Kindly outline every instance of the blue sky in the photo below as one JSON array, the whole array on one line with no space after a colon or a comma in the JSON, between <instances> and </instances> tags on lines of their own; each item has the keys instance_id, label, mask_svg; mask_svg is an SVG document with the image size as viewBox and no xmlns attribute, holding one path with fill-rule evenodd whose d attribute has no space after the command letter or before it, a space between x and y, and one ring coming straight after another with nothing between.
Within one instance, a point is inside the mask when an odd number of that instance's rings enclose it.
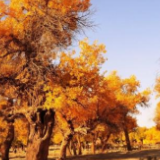
<instances>
[{"instance_id":1,"label":"blue sky","mask_svg":"<svg viewBox=\"0 0 160 160\"><path fill-rule=\"evenodd\" d=\"M156 77L160 72L160 0L91 0L93 10L97 10L92 17L92 19L97 26L92 30L86 30L86 34L90 41L98 40L100 43L104 43L106 45L108 61L103 66L102 70L106 70L109 72L113 70L117 70L119 74L122 78L128 77L133 74L136 75L137 79L141 82L141 89L144 89L148 87L153 88L155 81ZM137 116L138 124L141 126L145 126L150 127L154 125L152 119L154 115L156 105L156 101L153 94L150 103L150 108L140 109L141 113ZM83 39L84 35L80 38Z\"/></svg>"}]
</instances>

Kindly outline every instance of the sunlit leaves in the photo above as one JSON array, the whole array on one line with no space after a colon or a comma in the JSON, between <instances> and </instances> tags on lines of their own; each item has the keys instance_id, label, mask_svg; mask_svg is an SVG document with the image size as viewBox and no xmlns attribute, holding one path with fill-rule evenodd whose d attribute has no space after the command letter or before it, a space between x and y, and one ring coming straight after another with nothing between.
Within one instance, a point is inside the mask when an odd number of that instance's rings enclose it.
<instances>
[{"instance_id":1,"label":"sunlit leaves","mask_svg":"<svg viewBox=\"0 0 160 160\"><path fill-rule=\"evenodd\" d=\"M90 1L88 0L75 0L77 1L69 0L59 0L61 1L53 0L34 0L30 1L26 0L11 0L10 2L5 4L3 1L0 1L1 11L0 9L2 19L0 22L0 31L1 35L2 33L6 36L13 35L17 37L22 40L23 39L28 37L25 36L33 36L31 32L35 32L32 30L40 24L42 26L40 26L42 30L42 34L49 32L51 35L52 33L48 30L52 30L51 27L55 27L53 31L57 34L63 39L63 43L68 43L70 41L72 34L71 32L77 29L80 24L78 24L78 22L81 18L80 17L79 12L83 13L83 12L87 11L90 5ZM42 23L40 20L45 18L45 19ZM58 39L55 39L55 43L57 43ZM46 30L44 32L44 28L45 26ZM66 38L62 37L66 35ZM33 22L34 24L36 26L33 26ZM35 27L31 29L30 27ZM58 32L61 31L62 33Z\"/></svg>"},{"instance_id":2,"label":"sunlit leaves","mask_svg":"<svg viewBox=\"0 0 160 160\"><path fill-rule=\"evenodd\" d=\"M3 144L5 139L7 135L8 130L7 125L7 123L2 119L4 118L0 118L0 136L1 134L0 139L0 144Z\"/></svg>"},{"instance_id":3,"label":"sunlit leaves","mask_svg":"<svg viewBox=\"0 0 160 160\"><path fill-rule=\"evenodd\" d=\"M68 53L61 53L60 57L60 61L57 67L59 70L57 73L60 79L60 84L52 84L49 88L50 92L47 93L48 97L44 107L52 107L66 116L67 119L76 119L76 123L82 123L86 120L93 119L91 118L96 117L95 110L94 108L97 103L98 99L97 92L100 86L101 77L99 72L100 66L104 63L105 59L103 54L106 52L104 45L100 44L100 45L96 42L90 45L87 40L83 40L85 41L80 41L80 51L79 55L75 55L75 51Z\"/></svg>"},{"instance_id":4,"label":"sunlit leaves","mask_svg":"<svg viewBox=\"0 0 160 160\"><path fill-rule=\"evenodd\" d=\"M28 136L27 138L28 134L28 127L25 119L17 119L14 124L15 128L15 139L16 141L20 141L22 144L27 145Z\"/></svg>"},{"instance_id":5,"label":"sunlit leaves","mask_svg":"<svg viewBox=\"0 0 160 160\"><path fill-rule=\"evenodd\" d=\"M156 124L156 126L160 131L160 101L158 102L156 107L154 120ZM158 101L159 101L160 93L160 78L159 76L156 80L155 88L156 94L157 99L158 97Z\"/></svg>"},{"instance_id":6,"label":"sunlit leaves","mask_svg":"<svg viewBox=\"0 0 160 160\"><path fill-rule=\"evenodd\" d=\"M73 11L75 11L79 10L83 12L84 11L88 8L90 4L90 0L75 0L77 1L73 0L60 0L58 1L54 0L50 0L48 4L49 7L52 8L58 8L56 9L60 10L65 13L70 11L72 7Z\"/></svg>"}]
</instances>

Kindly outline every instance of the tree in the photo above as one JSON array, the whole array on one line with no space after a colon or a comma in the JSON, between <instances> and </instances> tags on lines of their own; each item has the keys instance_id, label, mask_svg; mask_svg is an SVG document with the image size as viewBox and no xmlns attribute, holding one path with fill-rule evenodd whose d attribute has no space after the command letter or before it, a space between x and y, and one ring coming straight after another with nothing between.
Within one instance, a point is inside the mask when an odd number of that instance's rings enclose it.
<instances>
[{"instance_id":1,"label":"tree","mask_svg":"<svg viewBox=\"0 0 160 160\"><path fill-rule=\"evenodd\" d=\"M66 47L71 44L73 36L85 26L90 26L86 19L89 12L87 12L91 2L88 0L77 1L65 0L58 1L52 0L36 0L30 1L22 0L18 1L12 0L8 4L1 0L0 3L0 52L0 81L1 85L0 89L1 93L7 95L6 90L11 95L12 99L16 99L16 109L12 108L11 114L23 115L27 120L29 124L29 134L26 159L41 160L41 159L46 160L48 153L48 149L52 131L54 124L54 116L55 114L53 109L44 109L43 106L46 96L46 90L44 90L45 86L48 85L48 81L56 77L55 71L52 65L52 59L55 58L56 52L59 48Z\"/></svg>"},{"instance_id":2,"label":"tree","mask_svg":"<svg viewBox=\"0 0 160 160\"><path fill-rule=\"evenodd\" d=\"M15 136L14 138L15 142L19 142L20 143L19 146L21 143L21 147L23 144L23 146L27 146L28 136L29 132L28 134L28 123L27 123L25 118L18 118L20 119L16 119L14 123L15 129Z\"/></svg>"},{"instance_id":3,"label":"tree","mask_svg":"<svg viewBox=\"0 0 160 160\"><path fill-rule=\"evenodd\" d=\"M156 128L156 126L154 127L152 127L148 129L146 129L144 135L145 135L144 144L154 144L158 143L159 145L160 133L159 129Z\"/></svg>"},{"instance_id":4,"label":"tree","mask_svg":"<svg viewBox=\"0 0 160 160\"><path fill-rule=\"evenodd\" d=\"M60 160L66 158L66 150L67 146L75 133L79 132L80 133L85 133L86 128L85 121L89 120L94 118L95 114L95 110L93 108L96 101L96 96L95 96L101 77L99 74L99 70L102 63L104 62L103 53L105 53L105 46L101 44L99 45L95 41L91 46L87 40L80 41L79 45L81 50L79 55L75 58L75 52L71 52L70 54L62 53L60 57L60 62L57 67L56 65L57 71L56 73L59 78L59 82L55 84L51 82L49 87L50 92L48 92L48 98L45 104L46 108L52 104L52 105L57 112L57 118L61 121L61 126L64 131L64 139L62 143Z\"/></svg>"},{"instance_id":5,"label":"tree","mask_svg":"<svg viewBox=\"0 0 160 160\"><path fill-rule=\"evenodd\" d=\"M156 110L155 114L154 121L156 124L157 129L160 129L160 103L157 103Z\"/></svg>"},{"instance_id":6,"label":"tree","mask_svg":"<svg viewBox=\"0 0 160 160\"><path fill-rule=\"evenodd\" d=\"M118 95L118 103L120 106L122 110L121 111L121 117L122 119L121 124L124 131L126 140L127 148L129 150L131 150L131 146L128 132L130 127L130 129L132 129L136 127L135 119L134 118L130 116L130 114L134 114L138 113L137 105L139 104L142 106L146 106L149 99L150 90L148 90L148 89L142 92L140 92L138 91L139 83L136 79L136 77L132 76L130 78L122 80L122 84L123 84L120 92Z\"/></svg>"},{"instance_id":7,"label":"tree","mask_svg":"<svg viewBox=\"0 0 160 160\"><path fill-rule=\"evenodd\" d=\"M149 99L150 90L148 89L144 90L143 92L139 92L138 90L139 84L140 86L139 81L137 81L135 76L131 76L131 77L125 79L121 79L117 74L116 72L112 72L107 78L106 76L106 80L108 83L108 87L113 91L112 95L114 104L111 110L109 110L113 112L114 113L110 115L108 119L113 119L111 123L115 124L123 130L125 134L127 149L130 150L131 150L131 146L129 136L129 130L134 128L136 125L135 119L130 115L138 113L137 105L139 104L143 106L147 105L147 103ZM115 117L115 118L113 117L114 115Z\"/></svg>"},{"instance_id":8,"label":"tree","mask_svg":"<svg viewBox=\"0 0 160 160\"><path fill-rule=\"evenodd\" d=\"M154 120L156 124L157 129L160 129L160 102L158 102L156 108L156 110ZM156 80L155 89L157 95L156 96L158 99L160 96L160 80L159 76Z\"/></svg>"},{"instance_id":9,"label":"tree","mask_svg":"<svg viewBox=\"0 0 160 160\"><path fill-rule=\"evenodd\" d=\"M14 139L14 120L10 114L5 114L5 117L2 111L1 113L1 134L2 138L1 136L2 143L1 141L0 149L2 160L9 160L9 150L11 146L12 142ZM0 97L0 108L1 110L8 109L8 110L12 107L13 107L14 104L12 99L8 99L5 97Z\"/></svg>"},{"instance_id":10,"label":"tree","mask_svg":"<svg viewBox=\"0 0 160 160\"><path fill-rule=\"evenodd\" d=\"M146 131L149 130L145 127L136 127L132 133L132 140L136 142L140 142L141 144L142 145L143 145L145 140L146 140Z\"/></svg>"}]
</instances>

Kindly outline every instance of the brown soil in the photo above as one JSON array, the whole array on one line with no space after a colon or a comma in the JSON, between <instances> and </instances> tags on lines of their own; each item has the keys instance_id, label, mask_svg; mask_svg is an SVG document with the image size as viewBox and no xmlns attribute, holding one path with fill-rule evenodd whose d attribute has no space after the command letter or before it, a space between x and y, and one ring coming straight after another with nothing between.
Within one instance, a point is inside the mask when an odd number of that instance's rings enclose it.
<instances>
[{"instance_id":1,"label":"brown soil","mask_svg":"<svg viewBox=\"0 0 160 160\"><path fill-rule=\"evenodd\" d=\"M152 149L150 150L132 151L128 152L122 151L106 153L105 154L85 155L80 156L72 157L67 158L67 160L160 160L160 149ZM22 151L16 153L16 154L11 152L10 155L10 160L25 160L25 152L20 152ZM51 151L49 156L49 160L56 160L57 155L58 155L55 150ZM152 157L152 159L150 158L148 157Z\"/></svg>"},{"instance_id":2,"label":"brown soil","mask_svg":"<svg viewBox=\"0 0 160 160\"><path fill-rule=\"evenodd\" d=\"M158 149L153 149L151 150L134 151L126 152L115 152L103 154L89 155L81 156L77 157L73 157L68 160L160 160L160 150Z\"/></svg>"}]
</instances>

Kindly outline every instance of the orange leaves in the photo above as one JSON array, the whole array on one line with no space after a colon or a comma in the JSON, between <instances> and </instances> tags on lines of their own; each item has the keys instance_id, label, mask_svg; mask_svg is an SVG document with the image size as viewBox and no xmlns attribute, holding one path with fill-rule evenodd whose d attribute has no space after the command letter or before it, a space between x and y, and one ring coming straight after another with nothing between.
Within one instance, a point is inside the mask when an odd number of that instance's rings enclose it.
<instances>
[{"instance_id":1,"label":"orange leaves","mask_svg":"<svg viewBox=\"0 0 160 160\"><path fill-rule=\"evenodd\" d=\"M108 100L108 110L109 108L108 114L110 114L110 112L114 107L114 112L112 113L117 121L114 122L119 123L120 123L120 119L122 122L122 118L125 121L123 118L125 118L129 113L132 114L138 113L137 105L139 104L142 105L146 105L149 100L150 90L148 89L142 92L142 93L138 91L140 84L136 77L134 76L128 77L130 78L123 79L119 76L118 76L116 71L112 72L112 73L105 77L106 91L107 89L106 95L106 99ZM109 115L111 122L113 118L113 117ZM106 102L104 101L106 105L107 103L107 102Z\"/></svg>"},{"instance_id":2,"label":"orange leaves","mask_svg":"<svg viewBox=\"0 0 160 160\"><path fill-rule=\"evenodd\" d=\"M63 52L60 56L60 61L57 67L61 69L60 74L61 83L65 86L61 88L61 93L57 97L53 98L54 103L63 107L61 108L67 117L79 117L79 121L83 121L88 118L95 118L99 117L104 120L109 119L114 123L119 123L123 116L129 113L137 113L137 105L143 103L143 101L147 102L148 100L149 91L145 91L141 94L138 90L140 84L134 75L125 79L123 79L119 76L116 71L112 72L112 73L105 77L100 75L99 71L101 65L105 62L104 53L106 53L105 46L102 44L98 45L96 41L91 45L89 44L87 39L79 42L80 52L78 56L74 51L67 54ZM59 104L58 102L63 102L63 104ZM54 90L53 93L57 93ZM143 98L146 96L146 99Z\"/></svg>"},{"instance_id":3,"label":"orange leaves","mask_svg":"<svg viewBox=\"0 0 160 160\"><path fill-rule=\"evenodd\" d=\"M72 100L76 100L82 93L83 87L76 87L72 88L67 88L66 91L67 96Z\"/></svg>"},{"instance_id":4,"label":"orange leaves","mask_svg":"<svg viewBox=\"0 0 160 160\"><path fill-rule=\"evenodd\" d=\"M27 139L28 133L28 124L27 124L25 119L17 119L14 124L15 128L15 136L16 140L21 142L25 145L27 145L27 143L28 137Z\"/></svg>"},{"instance_id":5,"label":"orange leaves","mask_svg":"<svg viewBox=\"0 0 160 160\"><path fill-rule=\"evenodd\" d=\"M77 83L81 84L91 82L89 83L93 83L93 81L92 80L96 78L97 74L99 74L100 65L105 61L103 54L104 52L105 54L105 49L104 45L98 45L97 43L93 43L91 46L86 40L79 42L79 46L81 50L80 49L80 54L74 58L74 51L73 53L66 56L61 57L61 62L66 62L63 64L64 63L59 64L63 67L67 66L66 67L66 70L69 70L69 72L72 77L75 76L76 78ZM73 78L72 80L74 80Z\"/></svg>"},{"instance_id":6,"label":"orange leaves","mask_svg":"<svg viewBox=\"0 0 160 160\"><path fill-rule=\"evenodd\" d=\"M5 109L7 106L7 100L6 99L2 99L0 96L0 110Z\"/></svg>"},{"instance_id":7,"label":"orange leaves","mask_svg":"<svg viewBox=\"0 0 160 160\"><path fill-rule=\"evenodd\" d=\"M115 92L116 91L121 88L121 78L118 76L116 71L111 72L108 76L105 77L105 82L106 80L107 84L111 91Z\"/></svg>"},{"instance_id":8,"label":"orange leaves","mask_svg":"<svg viewBox=\"0 0 160 160\"><path fill-rule=\"evenodd\" d=\"M137 81L135 76L131 76L130 78L122 79L121 79L120 83L119 87L120 85L119 91L117 91L117 99L119 103L123 106L129 107L128 108L129 110L133 110L135 109L137 104L141 104L142 102L142 98L143 94L139 92L138 91L139 86L140 88L140 84L138 80ZM148 96L150 92L146 92L148 93L146 96ZM146 102L147 104L147 100L146 98Z\"/></svg>"},{"instance_id":9,"label":"orange leaves","mask_svg":"<svg viewBox=\"0 0 160 160\"><path fill-rule=\"evenodd\" d=\"M0 139L0 144L3 144L5 139L7 135L8 130L7 125L8 124L4 121L2 117L0 117L0 136L1 134Z\"/></svg>"},{"instance_id":10,"label":"orange leaves","mask_svg":"<svg viewBox=\"0 0 160 160\"><path fill-rule=\"evenodd\" d=\"M156 124L157 129L160 130L160 102L158 101L155 112L155 115L154 120ZM156 96L159 100L160 94L160 78L159 76L156 80L155 88L156 94Z\"/></svg>"},{"instance_id":11,"label":"orange leaves","mask_svg":"<svg viewBox=\"0 0 160 160\"><path fill-rule=\"evenodd\" d=\"M80 56L80 60L82 61L86 60L84 61L87 61L87 65L91 66L92 67L96 67L94 66L100 65L104 63L106 59L104 58L103 53L106 53L106 50L104 45L102 44L98 45L96 40L91 46L90 44L89 46L88 41L86 38L84 41L80 41L79 44L80 50L81 48Z\"/></svg>"},{"instance_id":12,"label":"orange leaves","mask_svg":"<svg viewBox=\"0 0 160 160\"><path fill-rule=\"evenodd\" d=\"M55 0L50 0L48 4L48 5L50 8L54 8L63 12L63 13L70 12L70 10L75 11L73 12L81 11L83 12L87 10L90 5L90 0L57 0L59 1Z\"/></svg>"},{"instance_id":13,"label":"orange leaves","mask_svg":"<svg viewBox=\"0 0 160 160\"><path fill-rule=\"evenodd\" d=\"M102 44L97 44L97 42L95 42L91 45L89 44L87 39L84 40L79 42L80 53L78 57L76 57L75 55L75 51L71 51L73 52L67 54L63 53L62 52L60 61L61 59L60 67L65 67L63 66L75 68L76 71L76 69L81 67L82 71L85 67L85 71L89 70L93 70L95 68L99 68L97 67L104 63L106 59L105 59L103 54L106 53L105 46ZM75 56L75 58L73 57Z\"/></svg>"},{"instance_id":14,"label":"orange leaves","mask_svg":"<svg viewBox=\"0 0 160 160\"><path fill-rule=\"evenodd\" d=\"M160 94L160 76L156 78L156 83L154 87L154 88L156 92L156 98L158 98L158 100L155 112L154 120L156 124L157 129L160 130L160 100L159 102Z\"/></svg>"},{"instance_id":15,"label":"orange leaves","mask_svg":"<svg viewBox=\"0 0 160 160\"><path fill-rule=\"evenodd\" d=\"M55 144L60 144L62 142L63 138L63 134L59 131L60 132L55 132L53 136L52 140L54 143Z\"/></svg>"},{"instance_id":16,"label":"orange leaves","mask_svg":"<svg viewBox=\"0 0 160 160\"><path fill-rule=\"evenodd\" d=\"M66 47L67 45L71 44L71 39L75 30L80 30L83 25L80 25L79 21L85 21L85 16L80 16L79 13L82 13L88 10L90 5L90 1L88 0L31 0L33 1L27 0L11 0L7 3L1 0L0 3L0 19L1 17L0 24L0 35L4 35L6 37L11 36L15 36L18 40L22 41L27 40L27 44L29 42L33 44L31 41L37 41L37 36L39 42L42 48L42 41L44 34L48 33L49 37L45 42L51 44L47 48L51 48L52 51L58 44L58 46L62 45ZM85 22L84 25L85 27Z\"/></svg>"},{"instance_id":17,"label":"orange leaves","mask_svg":"<svg viewBox=\"0 0 160 160\"><path fill-rule=\"evenodd\" d=\"M137 91L137 88L140 87L140 84L138 80L135 79L137 78L133 75L129 78L127 78L123 80L124 85L125 87L125 91L128 92L132 93Z\"/></svg>"},{"instance_id":18,"label":"orange leaves","mask_svg":"<svg viewBox=\"0 0 160 160\"><path fill-rule=\"evenodd\" d=\"M64 70L68 74L64 74L66 81L70 76L70 82L69 80L70 85L74 85L79 84L80 86L85 84L86 83L91 86L93 82L94 79L95 81L98 77L100 66L103 62L104 64L105 58L103 57L103 53L105 53L105 49L104 45L99 45L96 43L94 43L91 45L90 46L86 40L82 41L80 41L79 45L81 50L79 55L77 56L76 56L74 51L68 54L63 53L61 54L59 67Z\"/></svg>"},{"instance_id":19,"label":"orange leaves","mask_svg":"<svg viewBox=\"0 0 160 160\"><path fill-rule=\"evenodd\" d=\"M156 80L156 83L154 88L156 92L158 98L159 96L160 98L160 78L159 76Z\"/></svg>"},{"instance_id":20,"label":"orange leaves","mask_svg":"<svg viewBox=\"0 0 160 160\"><path fill-rule=\"evenodd\" d=\"M156 108L155 112L154 121L156 124L157 129L160 130L160 102L158 102Z\"/></svg>"},{"instance_id":21,"label":"orange leaves","mask_svg":"<svg viewBox=\"0 0 160 160\"><path fill-rule=\"evenodd\" d=\"M106 51L105 50L105 46L100 44L100 45L95 42L91 45L85 40L79 43L80 48L81 50L79 55L75 54L75 51L71 52L67 54L63 52L60 56L60 61L57 67L59 70L57 73L59 76L61 83L50 87L51 92L48 93L48 99L45 103L50 103L50 107L52 106L58 111L63 112L69 120L71 118L76 118L77 121L82 122L90 118L96 117L95 108L98 102L98 95L97 93L100 86L101 78L99 73L100 65L104 63L105 59L103 55Z\"/></svg>"},{"instance_id":22,"label":"orange leaves","mask_svg":"<svg viewBox=\"0 0 160 160\"><path fill-rule=\"evenodd\" d=\"M47 98L45 102L44 107L45 108L49 109L50 108L54 108L55 110L59 110L63 108L63 107L67 105L65 105L66 103L66 98L64 94L63 93L63 88L60 86L54 86L54 88L48 89L51 91L47 93Z\"/></svg>"},{"instance_id":23,"label":"orange leaves","mask_svg":"<svg viewBox=\"0 0 160 160\"><path fill-rule=\"evenodd\" d=\"M0 12L1 16L0 14L1 17L7 10L7 8L4 2L5 1L0 1Z\"/></svg>"}]
</instances>

